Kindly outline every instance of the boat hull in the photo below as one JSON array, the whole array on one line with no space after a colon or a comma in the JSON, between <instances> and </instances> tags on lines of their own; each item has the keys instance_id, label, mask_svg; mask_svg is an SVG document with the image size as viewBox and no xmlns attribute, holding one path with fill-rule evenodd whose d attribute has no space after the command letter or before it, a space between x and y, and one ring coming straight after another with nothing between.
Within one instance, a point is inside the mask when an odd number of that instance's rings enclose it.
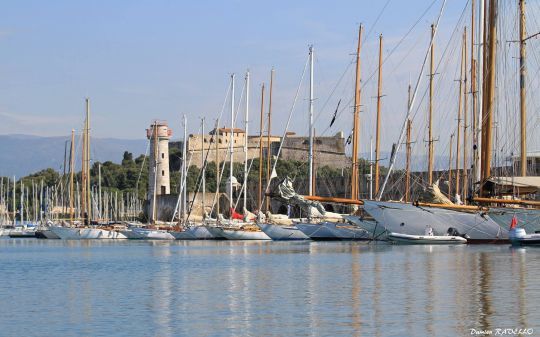
<instances>
[{"instance_id":1,"label":"boat hull","mask_svg":"<svg viewBox=\"0 0 540 337\"><path fill-rule=\"evenodd\" d=\"M384 227L388 232L412 235L424 235L426 226L431 227L435 236L442 236L446 235L449 229L453 228L458 231L461 235L466 235L468 243L508 243L508 231L502 228L484 213L470 213L431 207L418 207L410 204L391 202L370 201L366 200L364 203L364 210L370 214L377 221L379 225Z\"/></svg>"},{"instance_id":2,"label":"boat hull","mask_svg":"<svg viewBox=\"0 0 540 337\"><path fill-rule=\"evenodd\" d=\"M44 230L40 230L36 231L36 238L45 239L59 239L61 238L52 231L53 230L47 229L42 229Z\"/></svg>"},{"instance_id":3,"label":"boat hull","mask_svg":"<svg viewBox=\"0 0 540 337\"><path fill-rule=\"evenodd\" d=\"M309 237L306 235L295 226L293 225L281 225L271 224L261 223L263 224L258 224L259 228L269 237L273 240L279 241L298 240L309 240Z\"/></svg>"},{"instance_id":4,"label":"boat hull","mask_svg":"<svg viewBox=\"0 0 540 337\"><path fill-rule=\"evenodd\" d=\"M223 233L223 229L221 227L213 226L204 226L207 230L214 238L214 239L225 240L226 238Z\"/></svg>"},{"instance_id":5,"label":"boat hull","mask_svg":"<svg viewBox=\"0 0 540 337\"><path fill-rule=\"evenodd\" d=\"M297 223L296 226L300 231L313 240L320 241L338 241L342 239L337 236L330 229L326 227L321 223L316 224L308 223Z\"/></svg>"},{"instance_id":6,"label":"boat hull","mask_svg":"<svg viewBox=\"0 0 540 337\"><path fill-rule=\"evenodd\" d=\"M223 236L228 240L271 240L271 238L261 230L257 231L250 230L234 229L223 229Z\"/></svg>"},{"instance_id":7,"label":"boat hull","mask_svg":"<svg viewBox=\"0 0 540 337\"><path fill-rule=\"evenodd\" d=\"M66 240L76 240L99 239L126 239L127 237L121 233L116 231L107 230L98 228L81 228L59 227L51 227L52 232L56 235L61 239Z\"/></svg>"},{"instance_id":8,"label":"boat hull","mask_svg":"<svg viewBox=\"0 0 540 337\"><path fill-rule=\"evenodd\" d=\"M326 223L321 224L326 227L338 240L345 241L363 241L372 239L372 235L365 229L355 225L346 223L324 222Z\"/></svg>"},{"instance_id":9,"label":"boat hull","mask_svg":"<svg viewBox=\"0 0 540 337\"><path fill-rule=\"evenodd\" d=\"M175 237L169 232L164 230L160 230L141 228L134 228L130 231L126 230L121 232L125 237L129 239L142 240L175 240Z\"/></svg>"},{"instance_id":10,"label":"boat hull","mask_svg":"<svg viewBox=\"0 0 540 337\"><path fill-rule=\"evenodd\" d=\"M436 245L443 245L460 244L464 244L468 241L464 238L456 236L439 236L417 235L412 235L396 233L388 233L388 240L396 243L403 244L413 244Z\"/></svg>"}]
</instances>

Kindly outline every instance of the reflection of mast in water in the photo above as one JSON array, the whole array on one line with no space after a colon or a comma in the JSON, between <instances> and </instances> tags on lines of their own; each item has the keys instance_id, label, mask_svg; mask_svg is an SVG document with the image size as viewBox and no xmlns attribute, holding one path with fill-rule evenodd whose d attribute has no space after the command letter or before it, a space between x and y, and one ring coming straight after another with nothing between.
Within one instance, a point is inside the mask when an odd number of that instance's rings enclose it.
<instances>
[{"instance_id":1,"label":"reflection of mast in water","mask_svg":"<svg viewBox=\"0 0 540 337\"><path fill-rule=\"evenodd\" d=\"M519 254L519 278L518 295L519 317L519 326L524 327L530 326L527 324L526 315L527 312L525 308L526 306L526 300L525 293L526 281L525 283L527 269L525 260L526 256L525 254Z\"/></svg>"},{"instance_id":2,"label":"reflection of mast in water","mask_svg":"<svg viewBox=\"0 0 540 337\"><path fill-rule=\"evenodd\" d=\"M480 294L479 292L480 311L479 324L479 328L483 330L491 330L491 328L489 319L493 312L491 303L491 299L489 294L491 285L491 272L487 252L480 252L479 263L479 272L480 270L479 278Z\"/></svg>"},{"instance_id":3,"label":"reflection of mast in water","mask_svg":"<svg viewBox=\"0 0 540 337\"><path fill-rule=\"evenodd\" d=\"M413 295L412 296L411 286L404 286L405 298L405 303L408 303L405 307L406 327L407 335L412 336L413 334L413 328L412 324L413 320L412 313L411 304L415 303ZM405 277L405 285L414 285L413 280L415 279L413 274L414 272L412 267L411 269L411 261L412 257L409 250L405 250L405 262L403 268L404 273Z\"/></svg>"},{"instance_id":4,"label":"reflection of mast in water","mask_svg":"<svg viewBox=\"0 0 540 337\"><path fill-rule=\"evenodd\" d=\"M171 321L172 307L171 309L172 290L170 262L171 252L169 246L157 245L159 246L152 247L153 255L162 262L158 264L160 267L157 273L154 277L155 282L151 282L152 292L152 306L154 310L154 322L156 326L155 331L159 331L160 336L172 336L173 334L171 330Z\"/></svg>"},{"instance_id":5,"label":"reflection of mast in water","mask_svg":"<svg viewBox=\"0 0 540 337\"><path fill-rule=\"evenodd\" d=\"M359 247L351 247L351 278L352 285L351 289L352 291L351 297L352 315L352 326L355 336L361 336L361 329L362 325L361 316L361 309L360 311L361 303L360 297L361 293L361 273L360 258L359 249L353 249Z\"/></svg>"},{"instance_id":6,"label":"reflection of mast in water","mask_svg":"<svg viewBox=\"0 0 540 337\"><path fill-rule=\"evenodd\" d=\"M429 246L429 253L425 254L426 258L425 266L426 274L426 303L427 301L426 310L427 315L428 313L427 321L428 323L426 327L428 333L426 334L431 336L435 335L435 331L433 325L434 320L433 313L434 312L433 303L432 299L434 299L434 280L433 276L434 272L433 252L431 250L433 246Z\"/></svg>"}]
</instances>

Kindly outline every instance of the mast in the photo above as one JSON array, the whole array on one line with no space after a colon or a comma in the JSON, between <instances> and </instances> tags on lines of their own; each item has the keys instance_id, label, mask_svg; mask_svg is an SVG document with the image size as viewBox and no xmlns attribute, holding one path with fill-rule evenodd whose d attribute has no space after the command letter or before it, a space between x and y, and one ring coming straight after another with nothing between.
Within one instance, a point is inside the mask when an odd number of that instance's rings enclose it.
<instances>
[{"instance_id":1,"label":"mast","mask_svg":"<svg viewBox=\"0 0 540 337\"><path fill-rule=\"evenodd\" d=\"M468 131L469 127L468 112L468 105L467 84L467 27L465 27L463 36L464 52L464 79L463 100L464 98L463 137L463 181L462 194L463 196L462 201L465 205L468 195Z\"/></svg>"},{"instance_id":2,"label":"mast","mask_svg":"<svg viewBox=\"0 0 540 337\"><path fill-rule=\"evenodd\" d=\"M74 156L74 134L75 132L72 128L71 136L70 157L70 166L69 164L70 180L69 201L70 203L70 224L73 225L74 211ZM41 196L43 192L41 187L40 197ZM41 214L41 209L40 211L40 216Z\"/></svg>"},{"instance_id":3,"label":"mast","mask_svg":"<svg viewBox=\"0 0 540 337\"><path fill-rule=\"evenodd\" d=\"M88 215L87 216L88 222L90 223L92 219L92 205L90 183L90 102L89 98L86 98L86 192L87 194L86 199L87 205L86 207Z\"/></svg>"},{"instance_id":4,"label":"mast","mask_svg":"<svg viewBox=\"0 0 540 337\"><path fill-rule=\"evenodd\" d=\"M428 137L428 181L431 186L433 182L433 165L434 161L433 154L434 148L432 132L433 122L433 110L432 106L433 96L433 87L434 65L434 40L435 29L433 23L431 26L431 34L432 42L430 50L430 57L429 96L429 100Z\"/></svg>"},{"instance_id":5,"label":"mast","mask_svg":"<svg viewBox=\"0 0 540 337\"><path fill-rule=\"evenodd\" d=\"M458 104L457 130L456 143L456 160L455 164L456 169L455 178L455 194L458 195L460 194L460 148L461 135L462 109L462 103L463 81L464 64L465 58L465 46L462 42L460 73L459 83ZM465 37L465 35L462 36Z\"/></svg>"},{"instance_id":6,"label":"mast","mask_svg":"<svg viewBox=\"0 0 540 337\"><path fill-rule=\"evenodd\" d=\"M101 194L102 196L101 179L101 163L98 163L98 215L101 219L102 217L101 211L102 209L102 199Z\"/></svg>"},{"instance_id":7,"label":"mast","mask_svg":"<svg viewBox=\"0 0 540 337\"><path fill-rule=\"evenodd\" d=\"M360 24L358 34L358 40L356 56L356 68L355 91L354 101L353 134L352 159L351 186L351 199L358 199L358 157L359 147L358 149L360 127L359 114L361 99L361 84L360 80L361 74L361 61L360 57L363 26Z\"/></svg>"},{"instance_id":8,"label":"mast","mask_svg":"<svg viewBox=\"0 0 540 337\"><path fill-rule=\"evenodd\" d=\"M472 97L471 110L471 117L472 123L471 132L473 148L472 149L472 162L471 171L472 183L478 181L477 177L478 153L477 149L478 143L477 131L478 127L477 110L478 112L477 87L477 61L474 56L475 36L475 7L476 5L475 0L472 0L471 5L471 29L470 33L471 39L470 61L471 65L471 80L470 84ZM464 193L468 193L468 178L464 180ZM467 197L464 197L464 203L467 203ZM466 143L465 149L469 146ZM467 164L463 166L467 168Z\"/></svg>"},{"instance_id":9,"label":"mast","mask_svg":"<svg viewBox=\"0 0 540 337\"><path fill-rule=\"evenodd\" d=\"M407 120L407 129L406 134L407 132L406 149L406 170L405 193L405 202L409 202L410 198L410 174L411 168L410 170L411 158L411 140L412 122L409 117ZM409 83L408 90L408 110L410 109L411 101L411 86Z\"/></svg>"},{"instance_id":10,"label":"mast","mask_svg":"<svg viewBox=\"0 0 540 337\"><path fill-rule=\"evenodd\" d=\"M220 203L219 197L220 183L220 169L219 148L220 135L219 126L219 117L218 119L215 130L216 139L215 141L216 147L215 145L216 163L216 199L215 197L216 203L216 219L220 220L219 219Z\"/></svg>"},{"instance_id":11,"label":"mast","mask_svg":"<svg viewBox=\"0 0 540 337\"><path fill-rule=\"evenodd\" d=\"M158 138L157 125L157 121L155 121L154 124L154 154L153 152L154 158L154 169L153 167L154 173L153 191L152 200L152 216L151 220L152 225L155 225L157 218L157 204L156 206L157 200L157 177L158 171L157 173L158 151L158 143L157 136Z\"/></svg>"},{"instance_id":12,"label":"mast","mask_svg":"<svg viewBox=\"0 0 540 337\"><path fill-rule=\"evenodd\" d=\"M86 141L86 137L87 119L85 118L84 122L82 138L82 148L81 177L81 196L80 194L81 202L81 217L82 215L84 225L88 225L87 220L86 197Z\"/></svg>"},{"instance_id":13,"label":"mast","mask_svg":"<svg viewBox=\"0 0 540 337\"><path fill-rule=\"evenodd\" d=\"M485 11L486 7L485 0L479 0L479 7L478 30L478 38L477 59L475 73L475 80L477 83L477 101L476 108L477 112L476 116L476 127L475 131L476 141L476 148L474 158L474 181L477 182L482 180L482 164L484 160L484 154L483 147L484 139L482 127L484 122L483 120L484 98L483 100L484 87L483 83L485 79L485 64L484 59L485 55L484 51L486 43L485 28Z\"/></svg>"},{"instance_id":14,"label":"mast","mask_svg":"<svg viewBox=\"0 0 540 337\"><path fill-rule=\"evenodd\" d=\"M247 180L248 168L248 136L249 114L249 94L250 74L248 69L245 77L246 93L244 127L244 176L243 187L244 191L243 196L243 213L245 214L247 210L247 184L248 178Z\"/></svg>"},{"instance_id":15,"label":"mast","mask_svg":"<svg viewBox=\"0 0 540 337\"><path fill-rule=\"evenodd\" d=\"M185 113L183 116L184 131L183 142L183 150L182 157L183 155L182 172L182 187L183 185L182 194L182 212L181 214L182 220L184 222L187 211L187 173L188 169L187 164L187 159L188 155L187 148L187 119Z\"/></svg>"},{"instance_id":16,"label":"mast","mask_svg":"<svg viewBox=\"0 0 540 337\"><path fill-rule=\"evenodd\" d=\"M373 139L374 138L370 137L370 154L369 171L370 169L369 176L369 199L372 200L373 198Z\"/></svg>"},{"instance_id":17,"label":"mast","mask_svg":"<svg viewBox=\"0 0 540 337\"><path fill-rule=\"evenodd\" d=\"M526 122L527 118L526 101L526 90L525 86L526 78L526 30L525 19L525 0L519 0L520 26L519 30L520 36L520 58L519 62L520 66L520 122L521 126L520 143L520 170L521 168L520 176L527 176L527 164L526 141Z\"/></svg>"},{"instance_id":18,"label":"mast","mask_svg":"<svg viewBox=\"0 0 540 337\"><path fill-rule=\"evenodd\" d=\"M482 186L491 175L492 140L493 114L494 104L495 78L496 54L496 29L498 0L491 0L489 8L489 34L487 62L487 75L484 79L485 85L485 91L484 110L483 115L485 115L482 126L483 138L485 142L482 147L484 154L484 159L482 167ZM484 190L482 187L482 196L486 195Z\"/></svg>"},{"instance_id":19,"label":"mast","mask_svg":"<svg viewBox=\"0 0 540 337\"><path fill-rule=\"evenodd\" d=\"M379 40L379 57L378 80L377 107L376 143L375 156L375 193L377 194L379 190L379 178L380 174L379 172L380 150L380 138L381 108L382 86L382 59L383 41L383 37L380 33Z\"/></svg>"},{"instance_id":20,"label":"mast","mask_svg":"<svg viewBox=\"0 0 540 337\"><path fill-rule=\"evenodd\" d=\"M206 187L206 170L204 150L204 141L202 141L201 142L201 157L202 179L202 201L201 203L203 216L204 218L205 213L205 209ZM205 134L205 120L204 116L201 120L201 133L203 136L203 140L204 140Z\"/></svg>"},{"instance_id":21,"label":"mast","mask_svg":"<svg viewBox=\"0 0 540 337\"><path fill-rule=\"evenodd\" d=\"M313 99L313 80L314 66L313 67L314 50L312 44L309 48L310 68L310 77L309 110L309 152L308 156L309 164L309 196L313 196Z\"/></svg>"},{"instance_id":22,"label":"mast","mask_svg":"<svg viewBox=\"0 0 540 337\"><path fill-rule=\"evenodd\" d=\"M202 201L201 203L203 215L204 218L205 211L205 207L206 185L206 167L205 163L204 146L204 142L205 141L201 141L201 157L202 179ZM203 136L203 140L204 140L205 130L205 117L201 118L201 133Z\"/></svg>"},{"instance_id":23,"label":"mast","mask_svg":"<svg viewBox=\"0 0 540 337\"><path fill-rule=\"evenodd\" d=\"M259 144L259 166L258 197L257 202L258 207L257 209L260 213L262 205L262 181L263 159L263 145L262 147L263 139L263 129L264 107L264 95L265 87L264 82L261 87L261 97L260 120Z\"/></svg>"},{"instance_id":24,"label":"mast","mask_svg":"<svg viewBox=\"0 0 540 337\"><path fill-rule=\"evenodd\" d=\"M448 195L451 196L452 194L452 183L453 179L452 164L452 150L453 144L454 134L453 132L450 136L449 151L448 174Z\"/></svg>"},{"instance_id":25,"label":"mast","mask_svg":"<svg viewBox=\"0 0 540 337\"><path fill-rule=\"evenodd\" d=\"M234 157L233 159L234 151L233 143L234 141L234 115L235 93L235 76L234 72L231 76L231 128L229 136L230 165L229 168L230 172L229 173L229 203L230 217L232 220L234 211L233 192L233 173Z\"/></svg>"},{"instance_id":26,"label":"mast","mask_svg":"<svg viewBox=\"0 0 540 337\"><path fill-rule=\"evenodd\" d=\"M271 126L271 116L272 104L273 82L274 74L274 70L272 67L271 74L269 94L269 104L268 117L267 140L267 168L266 172L267 184L269 184L271 172L270 173L271 167L271 144L270 140ZM264 208L269 212L270 206L269 198L266 198L266 207Z\"/></svg>"}]
</instances>

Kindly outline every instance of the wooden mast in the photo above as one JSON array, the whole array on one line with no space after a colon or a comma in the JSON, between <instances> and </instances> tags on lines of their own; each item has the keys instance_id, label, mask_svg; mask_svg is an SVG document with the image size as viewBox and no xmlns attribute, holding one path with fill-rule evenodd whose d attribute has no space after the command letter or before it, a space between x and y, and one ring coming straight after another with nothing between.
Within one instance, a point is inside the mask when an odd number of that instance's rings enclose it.
<instances>
[{"instance_id":1,"label":"wooden mast","mask_svg":"<svg viewBox=\"0 0 540 337\"><path fill-rule=\"evenodd\" d=\"M87 119L86 126L87 124L86 131L86 185L87 183L86 190L87 195L86 198L87 204L88 222L90 223L92 219L92 208L90 176L90 103L89 98L86 98L86 121Z\"/></svg>"},{"instance_id":2,"label":"wooden mast","mask_svg":"<svg viewBox=\"0 0 540 337\"><path fill-rule=\"evenodd\" d=\"M261 100L260 117L260 121L259 144L259 169L258 192L258 212L261 212L262 202L262 187L263 153L263 132L264 100L264 96L265 86L263 82L261 89Z\"/></svg>"},{"instance_id":3,"label":"wooden mast","mask_svg":"<svg viewBox=\"0 0 540 337\"><path fill-rule=\"evenodd\" d=\"M432 132L433 120L433 109L432 105L433 99L433 87L434 65L434 44L435 44L433 40L435 32L434 26L432 23L431 28L431 36L432 42L430 50L430 62L429 101L429 107L428 130L428 182L431 186L433 182L433 167L434 161L433 154L434 148Z\"/></svg>"},{"instance_id":4,"label":"wooden mast","mask_svg":"<svg viewBox=\"0 0 540 337\"><path fill-rule=\"evenodd\" d=\"M458 195L460 194L460 157L461 125L462 120L461 118L462 112L462 106L463 78L465 54L464 55L465 50L465 46L462 42L462 50L460 70L459 86L458 103L457 131L456 140L456 159L455 166L456 170L455 177L455 194Z\"/></svg>"},{"instance_id":5,"label":"wooden mast","mask_svg":"<svg viewBox=\"0 0 540 337\"><path fill-rule=\"evenodd\" d=\"M361 101L361 85L360 81L361 71L361 65L360 58L362 34L363 30L363 26L359 25L358 40L356 59L356 76L355 87L353 127L353 135L352 158L351 187L351 199L358 199L358 155L359 149L358 145L359 141L359 113Z\"/></svg>"},{"instance_id":6,"label":"wooden mast","mask_svg":"<svg viewBox=\"0 0 540 337\"><path fill-rule=\"evenodd\" d=\"M381 115L382 79L382 59L383 41L383 37L380 33L379 40L379 57L378 80L377 103L377 110L376 133L375 161L375 194L377 195L379 191L379 182L380 170L379 166L380 156L380 131Z\"/></svg>"},{"instance_id":7,"label":"wooden mast","mask_svg":"<svg viewBox=\"0 0 540 337\"><path fill-rule=\"evenodd\" d=\"M453 132L450 136L449 150L449 154L448 173L448 195L451 196L452 194L452 184L453 180L452 163L452 156L453 152L452 149L453 145L454 133Z\"/></svg>"},{"instance_id":8,"label":"wooden mast","mask_svg":"<svg viewBox=\"0 0 540 337\"><path fill-rule=\"evenodd\" d=\"M526 141L526 122L527 118L526 101L526 91L525 87L526 77L526 30L525 19L525 0L519 0L520 25L519 29L520 37L520 57L519 61L520 69L520 122L521 126L520 149L521 154L520 157L520 176L527 176L527 164Z\"/></svg>"},{"instance_id":9,"label":"wooden mast","mask_svg":"<svg viewBox=\"0 0 540 337\"><path fill-rule=\"evenodd\" d=\"M70 212L70 224L73 225L74 211L74 188L73 190L74 184L74 136L74 132L75 132L72 128L71 137L70 158L69 171L70 169L70 188L69 192Z\"/></svg>"},{"instance_id":10,"label":"wooden mast","mask_svg":"<svg viewBox=\"0 0 540 337\"><path fill-rule=\"evenodd\" d=\"M463 135L463 174L462 172L463 180L462 193L463 197L461 199L465 205L468 194L468 131L469 127L468 120L468 112L467 79L467 31L465 26L463 35L464 45L464 85L463 96L464 102Z\"/></svg>"},{"instance_id":11,"label":"wooden mast","mask_svg":"<svg viewBox=\"0 0 540 337\"><path fill-rule=\"evenodd\" d=\"M406 165L405 198L405 202L410 202L410 180L411 148L411 136L412 122L410 118L407 121L407 129L406 134L407 132L406 151ZM410 109L411 99L411 86L409 83L408 90L408 109Z\"/></svg>"},{"instance_id":12,"label":"wooden mast","mask_svg":"<svg viewBox=\"0 0 540 337\"><path fill-rule=\"evenodd\" d=\"M216 202L216 219L219 219L220 205L220 191L219 193L220 187L220 169L219 148L220 135L219 126L219 117L218 119L215 130L215 134L216 138L215 141L216 147L215 145L216 161L216 198L215 196Z\"/></svg>"},{"instance_id":13,"label":"wooden mast","mask_svg":"<svg viewBox=\"0 0 540 337\"><path fill-rule=\"evenodd\" d=\"M485 83L485 88L483 120L482 129L484 136L484 141L482 145L482 148L484 152L484 159L482 167L482 187L486 180L490 178L491 174L492 140L493 114L494 104L495 78L496 54L496 29L498 0L491 0L489 7L489 34L487 62L487 75L484 79ZM484 196L486 192L483 186L481 195Z\"/></svg>"},{"instance_id":14,"label":"wooden mast","mask_svg":"<svg viewBox=\"0 0 540 337\"><path fill-rule=\"evenodd\" d=\"M271 129L271 116L272 104L273 84L274 72L274 68L272 68L271 73L270 83L269 96L268 120L267 137L267 156L266 181L267 185L269 185L271 173L271 143L270 139ZM265 211L269 211L270 207L270 201L268 197L266 199Z\"/></svg>"},{"instance_id":15,"label":"wooden mast","mask_svg":"<svg viewBox=\"0 0 540 337\"><path fill-rule=\"evenodd\" d=\"M152 225L156 225L157 215L157 178L158 170L157 172L158 154L158 130L157 121L155 121L154 124L153 136L154 136L153 142L154 142L153 146L154 152L153 154L154 158L154 180L153 184L152 205ZM181 159L185 162L185 157Z\"/></svg>"},{"instance_id":16,"label":"wooden mast","mask_svg":"<svg viewBox=\"0 0 540 337\"><path fill-rule=\"evenodd\" d=\"M478 145L477 136L478 123L477 114L477 69L477 62L474 57L475 35L475 0L472 0L471 5L471 61L471 80L470 84L472 97L471 110L471 117L472 123L471 132L473 148L472 151L472 156L471 175L473 184L477 181L477 177L476 173L477 169L476 165L479 162L477 158L478 154L477 148L474 147ZM464 185L464 190L468 191L468 180L465 180L463 184L467 184L467 189ZM467 198L463 198L464 203L467 204ZM464 147L467 148L468 144Z\"/></svg>"},{"instance_id":17,"label":"wooden mast","mask_svg":"<svg viewBox=\"0 0 540 337\"><path fill-rule=\"evenodd\" d=\"M86 141L87 133L86 131L87 127L87 119L85 116L82 138L82 147L81 178L81 215L83 219L84 224L87 225L86 190L86 177L87 179L86 172L86 145L87 139Z\"/></svg>"},{"instance_id":18,"label":"wooden mast","mask_svg":"<svg viewBox=\"0 0 540 337\"><path fill-rule=\"evenodd\" d=\"M405 186L406 184L405 191L405 202L409 202L410 200L410 175L411 167L410 169L411 159L411 135L412 123L411 119L408 119L407 124L407 130L406 157L406 179Z\"/></svg>"}]
</instances>

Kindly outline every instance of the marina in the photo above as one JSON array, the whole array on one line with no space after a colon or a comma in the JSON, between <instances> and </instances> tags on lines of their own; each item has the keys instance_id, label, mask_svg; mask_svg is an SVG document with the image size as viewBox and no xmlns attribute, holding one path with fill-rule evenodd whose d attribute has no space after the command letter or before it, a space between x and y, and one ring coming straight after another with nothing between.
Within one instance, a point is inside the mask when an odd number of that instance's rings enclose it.
<instances>
[{"instance_id":1,"label":"marina","mask_svg":"<svg viewBox=\"0 0 540 337\"><path fill-rule=\"evenodd\" d=\"M540 1L446 0L349 4L335 7L322 3L283 3L263 9L261 4L213 3L211 12L202 3L161 3L99 4L68 25L65 12L32 4L33 11L11 3L12 16L0 17L18 28L0 28L0 74L0 134L0 336L435 336L500 335L523 336L540 334L540 121L540 58ZM49 53L32 49L44 42L59 49ZM55 16L61 32L49 27ZM29 30L19 25L24 21L36 24ZM43 11L49 13L34 21L31 17ZM81 4L72 3L66 13Z\"/></svg>"}]
</instances>

